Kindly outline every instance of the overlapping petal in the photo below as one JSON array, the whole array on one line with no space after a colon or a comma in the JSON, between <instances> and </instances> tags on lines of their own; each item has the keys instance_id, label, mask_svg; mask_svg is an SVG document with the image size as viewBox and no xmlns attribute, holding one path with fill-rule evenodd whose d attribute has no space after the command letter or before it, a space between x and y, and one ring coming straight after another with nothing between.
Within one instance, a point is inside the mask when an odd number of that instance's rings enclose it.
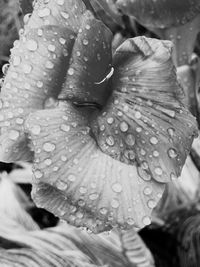
<instances>
[{"instance_id":1,"label":"overlapping petal","mask_svg":"<svg viewBox=\"0 0 200 267\"><path fill-rule=\"evenodd\" d=\"M167 41L161 41L139 37L128 40L121 45L117 50L114 56L114 62L113 66L115 70L112 80L113 93L106 106L95 120L93 125L97 141L103 152L107 153L114 158L128 164L137 166L139 174L144 180L150 180L152 178L159 182L168 182L171 178L179 176L187 155L189 152L195 131L195 120L188 112L182 104L183 94L177 81L174 67L170 58L171 50L171 43Z\"/></svg>"},{"instance_id":2,"label":"overlapping petal","mask_svg":"<svg viewBox=\"0 0 200 267\"><path fill-rule=\"evenodd\" d=\"M88 121L80 114L84 112L74 108L69 104L61 104L59 108L52 110L50 115L48 110L44 111L39 111L30 115L26 123L27 129L31 136L33 148L35 152L34 173L34 188L32 196L37 205L52 211L53 213L74 225L87 227L93 231L98 232L110 228L115 225L124 228L129 228L134 225L140 227L150 223L150 213L160 198L165 187L150 180L146 181L139 177L136 166L127 165L112 158L101 151L92 137L92 133L89 127Z\"/></svg>"},{"instance_id":3,"label":"overlapping petal","mask_svg":"<svg viewBox=\"0 0 200 267\"><path fill-rule=\"evenodd\" d=\"M48 5L43 6L42 4L36 8L25 29L25 33L21 36L20 40L16 42L12 52L10 63L10 67L7 72L1 94L1 112L0 117L1 135L0 139L1 149L0 157L2 161L28 160L32 160L32 155L27 146L27 140L23 131L23 125L26 115L31 111L45 108L46 101L50 98L56 99L60 93L60 98L73 99L76 101L90 101L102 104L107 94L105 91L105 84L98 84L107 74L110 70L111 52L111 33L101 22L96 20L90 12L83 8L83 4L79 1L74 6L71 2L62 7L61 2L49 1ZM96 33L95 39L91 38ZM49 18L49 24L45 19ZM70 11L70 15L66 12ZM93 86L96 81L96 86ZM65 83L62 90L63 83Z\"/></svg>"},{"instance_id":4,"label":"overlapping petal","mask_svg":"<svg viewBox=\"0 0 200 267\"><path fill-rule=\"evenodd\" d=\"M134 0L133 1L129 0L117 0L116 4L127 14L135 17L144 25L148 27L157 28L166 28L179 25L184 24L188 22L194 18L200 11L200 5L199 0L185 0L181 1L177 0Z\"/></svg>"}]
</instances>

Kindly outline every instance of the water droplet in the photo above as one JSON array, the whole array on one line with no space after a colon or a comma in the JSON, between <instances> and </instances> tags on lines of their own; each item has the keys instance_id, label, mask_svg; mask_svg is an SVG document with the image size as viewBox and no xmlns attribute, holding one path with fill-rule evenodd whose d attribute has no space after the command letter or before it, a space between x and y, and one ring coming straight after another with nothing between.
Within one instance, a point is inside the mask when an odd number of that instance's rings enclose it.
<instances>
[{"instance_id":1,"label":"water droplet","mask_svg":"<svg viewBox=\"0 0 200 267\"><path fill-rule=\"evenodd\" d=\"M100 196L96 193L93 193L89 195L90 200L95 200Z\"/></svg>"},{"instance_id":2,"label":"water droplet","mask_svg":"<svg viewBox=\"0 0 200 267\"><path fill-rule=\"evenodd\" d=\"M81 186L79 190L80 193L82 194L86 194L87 192L87 188L83 186Z\"/></svg>"},{"instance_id":3,"label":"water droplet","mask_svg":"<svg viewBox=\"0 0 200 267\"><path fill-rule=\"evenodd\" d=\"M108 124L112 124L114 121L115 120L111 117L109 117L108 119L107 117L107 122Z\"/></svg>"},{"instance_id":4,"label":"water droplet","mask_svg":"<svg viewBox=\"0 0 200 267\"><path fill-rule=\"evenodd\" d=\"M12 61L14 66L16 66L20 65L21 61L21 58L18 56L14 56Z\"/></svg>"},{"instance_id":5,"label":"water droplet","mask_svg":"<svg viewBox=\"0 0 200 267\"><path fill-rule=\"evenodd\" d=\"M50 52L54 52L56 49L55 45L49 44L48 47L48 49Z\"/></svg>"},{"instance_id":6,"label":"water droplet","mask_svg":"<svg viewBox=\"0 0 200 267\"><path fill-rule=\"evenodd\" d=\"M150 199L147 203L147 206L151 209L155 208L156 204L156 202L155 201L151 199L151 201Z\"/></svg>"},{"instance_id":7,"label":"water droplet","mask_svg":"<svg viewBox=\"0 0 200 267\"><path fill-rule=\"evenodd\" d=\"M66 42L67 41L63 38L59 38L59 40L60 44L64 45Z\"/></svg>"},{"instance_id":8,"label":"water droplet","mask_svg":"<svg viewBox=\"0 0 200 267\"><path fill-rule=\"evenodd\" d=\"M132 134L128 134L126 137L125 141L127 145L132 146L135 144L135 138Z\"/></svg>"},{"instance_id":9,"label":"water droplet","mask_svg":"<svg viewBox=\"0 0 200 267\"><path fill-rule=\"evenodd\" d=\"M131 226L134 225L135 221L131 218L128 218L127 220L127 224Z\"/></svg>"},{"instance_id":10,"label":"water droplet","mask_svg":"<svg viewBox=\"0 0 200 267\"><path fill-rule=\"evenodd\" d=\"M47 142L45 143L44 143L43 147L44 151L49 152L51 152L55 150L56 146L54 144Z\"/></svg>"},{"instance_id":11,"label":"water droplet","mask_svg":"<svg viewBox=\"0 0 200 267\"><path fill-rule=\"evenodd\" d=\"M118 200L114 199L111 201L111 207L115 209L119 207L119 205L120 205Z\"/></svg>"},{"instance_id":12,"label":"water droplet","mask_svg":"<svg viewBox=\"0 0 200 267\"><path fill-rule=\"evenodd\" d=\"M143 161L141 165L141 167L145 170L147 170L149 167L147 162L145 161Z\"/></svg>"},{"instance_id":13,"label":"water droplet","mask_svg":"<svg viewBox=\"0 0 200 267\"><path fill-rule=\"evenodd\" d=\"M57 4L61 6L64 4L64 0L57 0Z\"/></svg>"},{"instance_id":14,"label":"water droplet","mask_svg":"<svg viewBox=\"0 0 200 267\"><path fill-rule=\"evenodd\" d=\"M34 40L28 40L26 44L27 49L30 51L36 51L38 47L38 45L36 41Z\"/></svg>"},{"instance_id":15,"label":"water droplet","mask_svg":"<svg viewBox=\"0 0 200 267\"><path fill-rule=\"evenodd\" d=\"M138 167L138 173L141 178L146 181L152 180L151 179L151 175L147 173L147 171L142 169L141 167Z\"/></svg>"},{"instance_id":16,"label":"water droplet","mask_svg":"<svg viewBox=\"0 0 200 267\"><path fill-rule=\"evenodd\" d=\"M135 154L133 150L125 150L124 152L124 156L128 159L133 161L134 159L135 161Z\"/></svg>"},{"instance_id":17,"label":"water droplet","mask_svg":"<svg viewBox=\"0 0 200 267\"><path fill-rule=\"evenodd\" d=\"M64 163L65 162L67 161L67 157L63 155L62 154L61 159Z\"/></svg>"},{"instance_id":18,"label":"water droplet","mask_svg":"<svg viewBox=\"0 0 200 267\"><path fill-rule=\"evenodd\" d=\"M106 215L108 211L107 209L103 207L103 209L102 207L99 211L102 215Z\"/></svg>"},{"instance_id":19,"label":"water droplet","mask_svg":"<svg viewBox=\"0 0 200 267\"><path fill-rule=\"evenodd\" d=\"M155 144L154 145L158 143L158 139L157 138L153 136L153 137L150 138L150 139L151 144Z\"/></svg>"},{"instance_id":20,"label":"water droplet","mask_svg":"<svg viewBox=\"0 0 200 267\"><path fill-rule=\"evenodd\" d=\"M175 149L171 148L168 150L168 154L170 158L176 158L177 157L177 153Z\"/></svg>"},{"instance_id":21,"label":"water droplet","mask_svg":"<svg viewBox=\"0 0 200 267\"><path fill-rule=\"evenodd\" d=\"M122 185L120 183L116 183L112 185L112 190L117 193L120 193L122 190Z\"/></svg>"},{"instance_id":22,"label":"water droplet","mask_svg":"<svg viewBox=\"0 0 200 267\"><path fill-rule=\"evenodd\" d=\"M141 119L142 116L140 112L138 111L136 111L135 116L136 119Z\"/></svg>"},{"instance_id":23,"label":"water droplet","mask_svg":"<svg viewBox=\"0 0 200 267\"><path fill-rule=\"evenodd\" d=\"M146 216L144 217L143 217L142 221L144 225L150 225L151 224L151 220L150 217Z\"/></svg>"},{"instance_id":24,"label":"water droplet","mask_svg":"<svg viewBox=\"0 0 200 267\"><path fill-rule=\"evenodd\" d=\"M68 71L68 72L69 75L73 75L74 73L74 69L73 68L69 68Z\"/></svg>"},{"instance_id":25,"label":"water droplet","mask_svg":"<svg viewBox=\"0 0 200 267\"><path fill-rule=\"evenodd\" d=\"M2 72L5 76L6 75L9 67L10 66L8 62L7 64L4 64L2 68Z\"/></svg>"},{"instance_id":26,"label":"water droplet","mask_svg":"<svg viewBox=\"0 0 200 267\"><path fill-rule=\"evenodd\" d=\"M49 69L53 69L54 68L54 64L50 61L47 61L45 65L46 68Z\"/></svg>"},{"instance_id":27,"label":"water droplet","mask_svg":"<svg viewBox=\"0 0 200 267\"><path fill-rule=\"evenodd\" d=\"M88 45L88 43L89 43L87 39L84 39L83 42L84 45Z\"/></svg>"},{"instance_id":28,"label":"water droplet","mask_svg":"<svg viewBox=\"0 0 200 267\"><path fill-rule=\"evenodd\" d=\"M14 141L18 139L20 135L19 132L20 131L15 130L11 130L8 135L10 139Z\"/></svg>"},{"instance_id":29,"label":"water droplet","mask_svg":"<svg viewBox=\"0 0 200 267\"><path fill-rule=\"evenodd\" d=\"M162 176L163 172L161 168L160 167L156 167L158 168L155 168L155 173L160 176L161 174Z\"/></svg>"},{"instance_id":30,"label":"water droplet","mask_svg":"<svg viewBox=\"0 0 200 267\"><path fill-rule=\"evenodd\" d=\"M63 191L67 189L68 187L68 185L65 181L59 180L56 181L56 186L59 190L63 190Z\"/></svg>"},{"instance_id":31,"label":"water droplet","mask_svg":"<svg viewBox=\"0 0 200 267\"><path fill-rule=\"evenodd\" d=\"M147 186L148 187L145 187L143 191L144 195L148 195L147 196L152 194L152 188Z\"/></svg>"},{"instance_id":32,"label":"water droplet","mask_svg":"<svg viewBox=\"0 0 200 267\"><path fill-rule=\"evenodd\" d=\"M32 66L27 64L24 64L23 67L23 71L25 74L29 74L32 70Z\"/></svg>"},{"instance_id":33,"label":"water droplet","mask_svg":"<svg viewBox=\"0 0 200 267\"><path fill-rule=\"evenodd\" d=\"M48 166L50 166L52 164L52 160L48 158L44 160L44 163Z\"/></svg>"},{"instance_id":34,"label":"water droplet","mask_svg":"<svg viewBox=\"0 0 200 267\"><path fill-rule=\"evenodd\" d=\"M156 149L154 152L153 150L153 156L155 157L159 157L159 153Z\"/></svg>"},{"instance_id":35,"label":"water droplet","mask_svg":"<svg viewBox=\"0 0 200 267\"><path fill-rule=\"evenodd\" d=\"M124 132L128 131L129 126L128 125L125 121L124 121L120 123L120 127L119 125L121 131Z\"/></svg>"},{"instance_id":36,"label":"water droplet","mask_svg":"<svg viewBox=\"0 0 200 267\"><path fill-rule=\"evenodd\" d=\"M39 135L41 130L41 127L38 125L33 125L30 130L31 130L32 134L37 135Z\"/></svg>"},{"instance_id":37,"label":"water droplet","mask_svg":"<svg viewBox=\"0 0 200 267\"><path fill-rule=\"evenodd\" d=\"M167 130L170 137L173 137L174 133L175 133L175 129L171 128L170 128Z\"/></svg>"},{"instance_id":38,"label":"water droplet","mask_svg":"<svg viewBox=\"0 0 200 267\"><path fill-rule=\"evenodd\" d=\"M106 143L110 146L114 146L115 142L113 137L111 136L107 136L106 141Z\"/></svg>"},{"instance_id":39,"label":"water droplet","mask_svg":"<svg viewBox=\"0 0 200 267\"><path fill-rule=\"evenodd\" d=\"M51 13L49 8L44 8L39 10L38 11L38 16L41 18L51 15L49 14Z\"/></svg>"},{"instance_id":40,"label":"water droplet","mask_svg":"<svg viewBox=\"0 0 200 267\"><path fill-rule=\"evenodd\" d=\"M63 12L61 11L60 13L63 18L65 19L69 19L69 14L65 12Z\"/></svg>"},{"instance_id":41,"label":"water droplet","mask_svg":"<svg viewBox=\"0 0 200 267\"><path fill-rule=\"evenodd\" d=\"M70 174L69 176L68 174L68 180L72 182L74 182L76 180L76 176L74 174Z\"/></svg>"},{"instance_id":42,"label":"water droplet","mask_svg":"<svg viewBox=\"0 0 200 267\"><path fill-rule=\"evenodd\" d=\"M62 131L67 132L71 131L70 130L70 126L65 124L62 124L60 127Z\"/></svg>"},{"instance_id":43,"label":"water droplet","mask_svg":"<svg viewBox=\"0 0 200 267\"><path fill-rule=\"evenodd\" d=\"M36 170L34 173L36 179L38 179L42 178L43 174L40 170Z\"/></svg>"}]
</instances>

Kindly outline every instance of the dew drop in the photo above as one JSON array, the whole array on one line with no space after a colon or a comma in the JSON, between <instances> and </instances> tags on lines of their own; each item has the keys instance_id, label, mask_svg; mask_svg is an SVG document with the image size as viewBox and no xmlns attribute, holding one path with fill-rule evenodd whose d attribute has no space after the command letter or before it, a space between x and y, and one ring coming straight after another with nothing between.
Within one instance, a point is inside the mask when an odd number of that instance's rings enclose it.
<instances>
[{"instance_id":1,"label":"dew drop","mask_svg":"<svg viewBox=\"0 0 200 267\"><path fill-rule=\"evenodd\" d=\"M144 225L150 225L151 224L151 220L150 217L146 216L144 217L143 217L142 221Z\"/></svg>"},{"instance_id":2,"label":"dew drop","mask_svg":"<svg viewBox=\"0 0 200 267\"><path fill-rule=\"evenodd\" d=\"M47 61L45 65L46 68L49 69L53 69L54 68L54 64L50 61Z\"/></svg>"},{"instance_id":3,"label":"dew drop","mask_svg":"<svg viewBox=\"0 0 200 267\"><path fill-rule=\"evenodd\" d=\"M13 65L16 66L20 65L21 61L21 58L18 56L14 56L13 59Z\"/></svg>"},{"instance_id":4,"label":"dew drop","mask_svg":"<svg viewBox=\"0 0 200 267\"><path fill-rule=\"evenodd\" d=\"M69 14L65 12L60 12L61 16L65 19L69 19Z\"/></svg>"},{"instance_id":5,"label":"dew drop","mask_svg":"<svg viewBox=\"0 0 200 267\"><path fill-rule=\"evenodd\" d=\"M158 168L155 168L155 173L160 176L161 174L162 176L163 172L161 168L160 167L156 167Z\"/></svg>"},{"instance_id":6,"label":"dew drop","mask_svg":"<svg viewBox=\"0 0 200 267\"><path fill-rule=\"evenodd\" d=\"M153 137L150 138L150 139L151 144L155 144L154 145L158 143L158 139L157 138L153 136Z\"/></svg>"},{"instance_id":7,"label":"dew drop","mask_svg":"<svg viewBox=\"0 0 200 267\"><path fill-rule=\"evenodd\" d=\"M176 158L177 157L177 153L175 149L171 148L168 150L168 154L170 158Z\"/></svg>"},{"instance_id":8,"label":"dew drop","mask_svg":"<svg viewBox=\"0 0 200 267\"><path fill-rule=\"evenodd\" d=\"M127 132L129 127L127 123L124 121L120 123L120 127L119 125L121 131L123 132Z\"/></svg>"},{"instance_id":9,"label":"dew drop","mask_svg":"<svg viewBox=\"0 0 200 267\"><path fill-rule=\"evenodd\" d=\"M76 176L74 174L70 174L69 176L68 174L68 180L72 182L74 182L76 180Z\"/></svg>"},{"instance_id":10,"label":"dew drop","mask_svg":"<svg viewBox=\"0 0 200 267\"><path fill-rule=\"evenodd\" d=\"M103 209L102 207L99 211L102 215L106 215L108 212L108 210L107 209L103 207Z\"/></svg>"},{"instance_id":11,"label":"dew drop","mask_svg":"<svg viewBox=\"0 0 200 267\"><path fill-rule=\"evenodd\" d=\"M147 203L147 206L151 209L155 208L156 204L156 202L155 201L151 199L151 201L150 199Z\"/></svg>"},{"instance_id":12,"label":"dew drop","mask_svg":"<svg viewBox=\"0 0 200 267\"><path fill-rule=\"evenodd\" d=\"M52 160L48 158L44 160L44 163L48 166L50 166L52 164Z\"/></svg>"},{"instance_id":13,"label":"dew drop","mask_svg":"<svg viewBox=\"0 0 200 267\"><path fill-rule=\"evenodd\" d=\"M128 134L126 137L125 141L127 145L132 146L135 144L135 138L132 134Z\"/></svg>"},{"instance_id":14,"label":"dew drop","mask_svg":"<svg viewBox=\"0 0 200 267\"><path fill-rule=\"evenodd\" d=\"M30 129L33 135L39 135L41 130L41 127L39 125L35 125L30 128L32 129Z\"/></svg>"},{"instance_id":15,"label":"dew drop","mask_svg":"<svg viewBox=\"0 0 200 267\"><path fill-rule=\"evenodd\" d=\"M48 49L50 52L54 52L56 49L55 45L49 44L48 47Z\"/></svg>"},{"instance_id":16,"label":"dew drop","mask_svg":"<svg viewBox=\"0 0 200 267\"><path fill-rule=\"evenodd\" d=\"M95 200L100 196L96 193L91 194L89 196L90 200Z\"/></svg>"},{"instance_id":17,"label":"dew drop","mask_svg":"<svg viewBox=\"0 0 200 267\"><path fill-rule=\"evenodd\" d=\"M120 205L118 200L114 199L111 201L111 207L115 209L119 207L119 205Z\"/></svg>"},{"instance_id":18,"label":"dew drop","mask_svg":"<svg viewBox=\"0 0 200 267\"><path fill-rule=\"evenodd\" d=\"M152 194L152 188L147 186L148 187L145 187L143 191L144 195L146 195L147 196Z\"/></svg>"},{"instance_id":19,"label":"dew drop","mask_svg":"<svg viewBox=\"0 0 200 267\"><path fill-rule=\"evenodd\" d=\"M58 189L63 191L67 189L68 187L67 183L61 180L57 180L59 181L56 181L56 186Z\"/></svg>"},{"instance_id":20,"label":"dew drop","mask_svg":"<svg viewBox=\"0 0 200 267\"><path fill-rule=\"evenodd\" d=\"M38 16L41 18L51 15L49 14L51 13L49 8L42 8L44 9L40 9L38 12Z\"/></svg>"},{"instance_id":21,"label":"dew drop","mask_svg":"<svg viewBox=\"0 0 200 267\"><path fill-rule=\"evenodd\" d=\"M70 126L65 124L62 124L60 127L62 131L67 132L71 131L70 130Z\"/></svg>"},{"instance_id":22,"label":"dew drop","mask_svg":"<svg viewBox=\"0 0 200 267\"><path fill-rule=\"evenodd\" d=\"M69 75L73 75L74 73L74 69L73 68L69 68L68 73Z\"/></svg>"},{"instance_id":23,"label":"dew drop","mask_svg":"<svg viewBox=\"0 0 200 267\"><path fill-rule=\"evenodd\" d=\"M30 51L36 51L38 47L38 45L36 41L34 40L28 40L26 44L27 49Z\"/></svg>"},{"instance_id":24,"label":"dew drop","mask_svg":"<svg viewBox=\"0 0 200 267\"><path fill-rule=\"evenodd\" d=\"M40 170L36 170L34 173L36 179L38 179L42 178L43 174Z\"/></svg>"},{"instance_id":25,"label":"dew drop","mask_svg":"<svg viewBox=\"0 0 200 267\"><path fill-rule=\"evenodd\" d=\"M113 137L111 136L107 136L106 141L106 143L110 146L114 146L115 142Z\"/></svg>"},{"instance_id":26,"label":"dew drop","mask_svg":"<svg viewBox=\"0 0 200 267\"><path fill-rule=\"evenodd\" d=\"M47 142L45 143L44 143L43 147L44 151L49 152L51 152L55 150L56 146L54 144Z\"/></svg>"},{"instance_id":27,"label":"dew drop","mask_svg":"<svg viewBox=\"0 0 200 267\"><path fill-rule=\"evenodd\" d=\"M128 218L127 220L127 224L131 226L134 225L135 221L131 218Z\"/></svg>"},{"instance_id":28,"label":"dew drop","mask_svg":"<svg viewBox=\"0 0 200 267\"><path fill-rule=\"evenodd\" d=\"M117 193L123 192L122 191L122 185L120 183L116 183L112 185L112 190Z\"/></svg>"},{"instance_id":29,"label":"dew drop","mask_svg":"<svg viewBox=\"0 0 200 267\"><path fill-rule=\"evenodd\" d=\"M19 131L15 130L11 130L8 135L10 139L14 141L18 139L20 134L19 135Z\"/></svg>"}]
</instances>

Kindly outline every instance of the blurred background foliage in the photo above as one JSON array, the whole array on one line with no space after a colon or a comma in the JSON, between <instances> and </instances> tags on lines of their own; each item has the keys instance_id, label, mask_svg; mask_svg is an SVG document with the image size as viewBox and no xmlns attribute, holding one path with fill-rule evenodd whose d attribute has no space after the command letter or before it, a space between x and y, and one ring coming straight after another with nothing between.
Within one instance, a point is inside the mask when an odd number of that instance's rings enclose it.
<instances>
[{"instance_id":1,"label":"blurred background foliage","mask_svg":"<svg viewBox=\"0 0 200 267\"><path fill-rule=\"evenodd\" d=\"M18 261L18 266L23 266L30 256L34 263L26 266L102 266L171 267L200 267L200 194L199 190L200 150L200 139L196 139L193 145L192 151L183 170L182 175L178 181L173 181L167 186L166 191L159 205L154 211L153 223L137 233L133 231L122 233L114 232L96 236L63 224L52 214L35 206L30 197L31 187L31 166L22 162L18 164L7 164L0 162L0 256L1 266L13 266L13 261ZM88 1L84 0L90 7L98 18L102 20L110 29L113 33L113 51L127 38L143 35L148 37L159 38L156 34L143 26L134 18L123 14L115 5L116 0L92 0ZM0 0L0 67L9 62L9 54L14 42L18 37L24 22L24 15L32 11L32 0L23 0L19 2L15 0ZM199 82L193 94L186 92L186 98L194 115L199 116ZM194 49L195 55L190 66L197 66L200 54L200 35L198 35ZM0 78L3 79L4 74L1 70ZM34 265L36 261L34 257L38 258L38 265Z\"/></svg>"}]
</instances>

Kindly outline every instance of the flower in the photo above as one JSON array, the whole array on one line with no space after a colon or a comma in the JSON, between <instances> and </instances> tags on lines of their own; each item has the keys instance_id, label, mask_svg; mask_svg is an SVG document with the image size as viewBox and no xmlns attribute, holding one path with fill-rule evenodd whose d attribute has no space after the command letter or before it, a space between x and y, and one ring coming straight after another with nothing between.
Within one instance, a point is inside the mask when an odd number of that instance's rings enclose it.
<instances>
[{"instance_id":1,"label":"flower","mask_svg":"<svg viewBox=\"0 0 200 267\"><path fill-rule=\"evenodd\" d=\"M142 24L148 28L156 32L162 39L166 39L171 40L175 44L174 55L174 60L175 64L180 65L188 64L190 62L192 53L194 49L196 38L199 31L200 19L199 12L200 14L200 4L198 0L185 0L181 1L177 0L165 0L167 1L159 0L136 0L132 1L128 0L117 0L116 4L124 13L134 17Z\"/></svg>"},{"instance_id":2,"label":"flower","mask_svg":"<svg viewBox=\"0 0 200 267\"><path fill-rule=\"evenodd\" d=\"M179 176L196 132L196 121L182 103L183 94L176 78L175 70L171 58L172 42L141 37L125 40L112 57L111 48L112 34L102 22L96 19L80 0L74 1L50 0L43 3L37 3L22 35L12 51L10 63L1 93L2 108L0 114L1 138L1 161L32 160L34 157L33 170L34 177L32 196L36 204L47 209L73 225L86 227L95 232L100 232L116 226L125 229L144 226L150 224L150 213L161 197L165 187L165 183ZM52 104L47 109L48 103L53 99Z\"/></svg>"}]
</instances>

